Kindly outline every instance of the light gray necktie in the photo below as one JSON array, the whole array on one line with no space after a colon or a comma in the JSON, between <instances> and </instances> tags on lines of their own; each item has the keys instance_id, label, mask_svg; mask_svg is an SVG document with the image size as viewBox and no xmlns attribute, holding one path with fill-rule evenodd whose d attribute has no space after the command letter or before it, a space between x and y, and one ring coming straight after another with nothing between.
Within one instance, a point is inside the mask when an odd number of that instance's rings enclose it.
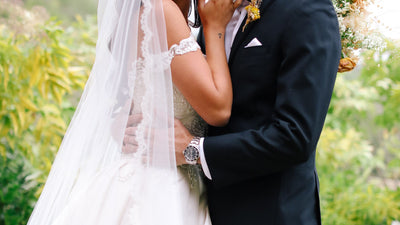
<instances>
[{"instance_id":1,"label":"light gray necktie","mask_svg":"<svg viewBox=\"0 0 400 225\"><path fill-rule=\"evenodd\" d=\"M245 17L247 13L245 9L245 7L250 3L246 0L243 0L242 4L235 10L233 15L231 19L227 25L225 33L225 50L228 62L229 60L229 56L231 51L231 47L235 36L239 29L241 23Z\"/></svg>"}]
</instances>

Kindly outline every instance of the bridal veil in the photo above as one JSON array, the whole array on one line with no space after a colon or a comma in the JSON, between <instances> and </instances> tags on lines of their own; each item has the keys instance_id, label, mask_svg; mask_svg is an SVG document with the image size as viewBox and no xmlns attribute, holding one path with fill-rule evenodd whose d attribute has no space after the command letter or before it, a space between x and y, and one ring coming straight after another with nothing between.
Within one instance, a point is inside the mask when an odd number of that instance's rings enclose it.
<instances>
[{"instance_id":1,"label":"bridal veil","mask_svg":"<svg viewBox=\"0 0 400 225\"><path fill-rule=\"evenodd\" d=\"M28 225L51 225L60 215L73 197L98 173L105 170L119 160L129 158L131 162L127 170L121 170L121 178L136 179L131 191L136 196L136 203L131 206L132 217L144 224L174 224L182 224L178 200L179 194L173 184L177 174L174 151L174 134L173 89L169 64L163 62L168 51L165 23L162 6L162 0L99 0L98 13L98 39L96 47L96 59L77 109L65 135L42 193L29 220ZM137 147L131 152L123 152L123 140L129 117L135 114L143 118L135 127ZM111 198L124 200L125 196L118 196L118 190L103 193Z\"/></svg>"}]
</instances>

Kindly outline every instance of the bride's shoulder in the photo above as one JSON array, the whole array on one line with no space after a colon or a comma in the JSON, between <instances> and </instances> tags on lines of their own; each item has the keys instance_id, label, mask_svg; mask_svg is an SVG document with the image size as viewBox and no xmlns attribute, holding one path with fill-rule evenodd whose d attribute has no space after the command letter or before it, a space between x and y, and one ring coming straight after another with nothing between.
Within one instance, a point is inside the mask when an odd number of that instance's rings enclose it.
<instances>
[{"instance_id":1,"label":"bride's shoulder","mask_svg":"<svg viewBox=\"0 0 400 225\"><path fill-rule=\"evenodd\" d=\"M175 44L179 43L179 41L189 36L190 34L190 29L183 15L183 14L177 4L172 0L162 0L166 27L168 39L168 45L171 46Z\"/></svg>"},{"instance_id":2,"label":"bride's shoulder","mask_svg":"<svg viewBox=\"0 0 400 225\"><path fill-rule=\"evenodd\" d=\"M185 19L180 9L176 3L172 0L162 0L163 9L164 13L164 18L165 16L166 23L175 21L176 20L181 21L185 21Z\"/></svg>"},{"instance_id":3,"label":"bride's shoulder","mask_svg":"<svg viewBox=\"0 0 400 225\"><path fill-rule=\"evenodd\" d=\"M177 4L172 0L162 0L163 7L164 11L169 10L173 10L175 13L179 11L180 10Z\"/></svg>"}]
</instances>

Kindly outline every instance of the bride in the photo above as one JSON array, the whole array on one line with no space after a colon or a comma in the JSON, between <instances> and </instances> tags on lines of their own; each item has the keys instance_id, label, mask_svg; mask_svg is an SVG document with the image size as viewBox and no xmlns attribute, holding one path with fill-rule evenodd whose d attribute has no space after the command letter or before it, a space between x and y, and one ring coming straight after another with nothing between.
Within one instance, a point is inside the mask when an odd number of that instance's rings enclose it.
<instances>
[{"instance_id":1,"label":"bride","mask_svg":"<svg viewBox=\"0 0 400 225\"><path fill-rule=\"evenodd\" d=\"M225 28L236 7L240 5L240 0L234 3L230 0L209 0L207 4L200 0L197 8L203 24L206 43L207 59L202 54L196 42L190 33L187 18L191 0L99 0L98 14L99 34L96 50L96 59L78 107L64 138L43 191L28 222L29 225L111 225L115 224L154 225L162 224L181 225L196 225L211 224L205 200L205 192L198 167L188 165L177 168L175 161L174 146L174 118L178 118L194 135L204 136L206 126L205 122L214 126L224 125L229 119L232 101L232 88L224 48L224 38Z\"/></svg>"}]
</instances>

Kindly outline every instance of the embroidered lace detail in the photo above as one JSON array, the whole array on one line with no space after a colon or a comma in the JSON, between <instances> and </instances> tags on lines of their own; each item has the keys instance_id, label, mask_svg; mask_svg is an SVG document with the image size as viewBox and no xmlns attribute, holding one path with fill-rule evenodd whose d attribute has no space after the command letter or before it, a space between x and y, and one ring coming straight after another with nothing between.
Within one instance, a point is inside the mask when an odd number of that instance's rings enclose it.
<instances>
[{"instance_id":1,"label":"embroidered lace detail","mask_svg":"<svg viewBox=\"0 0 400 225\"><path fill-rule=\"evenodd\" d=\"M174 87L174 96L173 94L174 102L174 109L175 117L181 121L183 125L187 128L192 135L197 136L204 137L206 133L207 128L207 124L205 122L195 111L175 86ZM202 174L201 167L197 165L184 165L179 167L181 173L187 174L189 184L191 189L198 189L202 178L201 179Z\"/></svg>"},{"instance_id":2,"label":"embroidered lace detail","mask_svg":"<svg viewBox=\"0 0 400 225\"><path fill-rule=\"evenodd\" d=\"M153 90L148 90L145 84L152 82L149 74L153 71L162 71L168 68L174 56L181 55L201 49L192 36L189 37L180 41L179 45L173 45L170 50L156 55L147 51L143 51L143 56L134 63L133 68L135 68L136 78L135 82L133 99L135 105L139 105L142 107L134 107L133 113L141 113L140 109L146 112L150 112L148 104ZM175 118L179 119L186 128L195 136L205 136L207 125L199 115L195 111L175 86L173 88L174 114ZM151 119L149 114L143 114L143 118L142 122L138 127L136 134L138 138L138 149L132 157L132 166L121 167L118 178L121 182L125 182L130 179L140 180L143 172L143 168L140 161L148 147L144 141L145 127ZM129 213L129 220L132 225L141 224L140 211L143 202L139 202L136 196L140 196L140 191L139 187L134 187L131 192L131 198L135 199L132 203ZM201 175L199 166L189 165L180 169L181 174L187 174L191 188L199 188ZM144 12L142 18L142 27L146 29L146 17L151 4L148 0L143 0L144 8ZM152 33L146 30L142 48L145 50Z\"/></svg>"},{"instance_id":3,"label":"embroidered lace detail","mask_svg":"<svg viewBox=\"0 0 400 225\"><path fill-rule=\"evenodd\" d=\"M173 57L177 55L182 55L187 53L196 51L196 50L200 49L200 47L196 41L193 37L194 36L191 36L182 40L181 40L179 44L176 44L172 45L169 51L169 56L171 61Z\"/></svg>"},{"instance_id":4,"label":"embroidered lace detail","mask_svg":"<svg viewBox=\"0 0 400 225\"><path fill-rule=\"evenodd\" d=\"M174 103L174 108L175 118L179 119L182 123L189 131L192 135L197 136L204 136L206 132L207 127L205 122L195 111L180 92L174 85L174 97L173 95Z\"/></svg>"},{"instance_id":5,"label":"embroidered lace detail","mask_svg":"<svg viewBox=\"0 0 400 225\"><path fill-rule=\"evenodd\" d=\"M189 131L192 135L197 136L205 136L207 126L205 122L195 111L180 92L174 85L174 91L173 95L174 103L174 113L175 118L179 119L182 123ZM201 48L192 36L191 36L187 38L180 41L179 45L176 44L172 46L169 51L169 62L177 55L182 55L191 52L196 51ZM201 177L201 167L194 165L186 165L180 167L180 172L187 174L191 188L198 188Z\"/></svg>"}]
</instances>

